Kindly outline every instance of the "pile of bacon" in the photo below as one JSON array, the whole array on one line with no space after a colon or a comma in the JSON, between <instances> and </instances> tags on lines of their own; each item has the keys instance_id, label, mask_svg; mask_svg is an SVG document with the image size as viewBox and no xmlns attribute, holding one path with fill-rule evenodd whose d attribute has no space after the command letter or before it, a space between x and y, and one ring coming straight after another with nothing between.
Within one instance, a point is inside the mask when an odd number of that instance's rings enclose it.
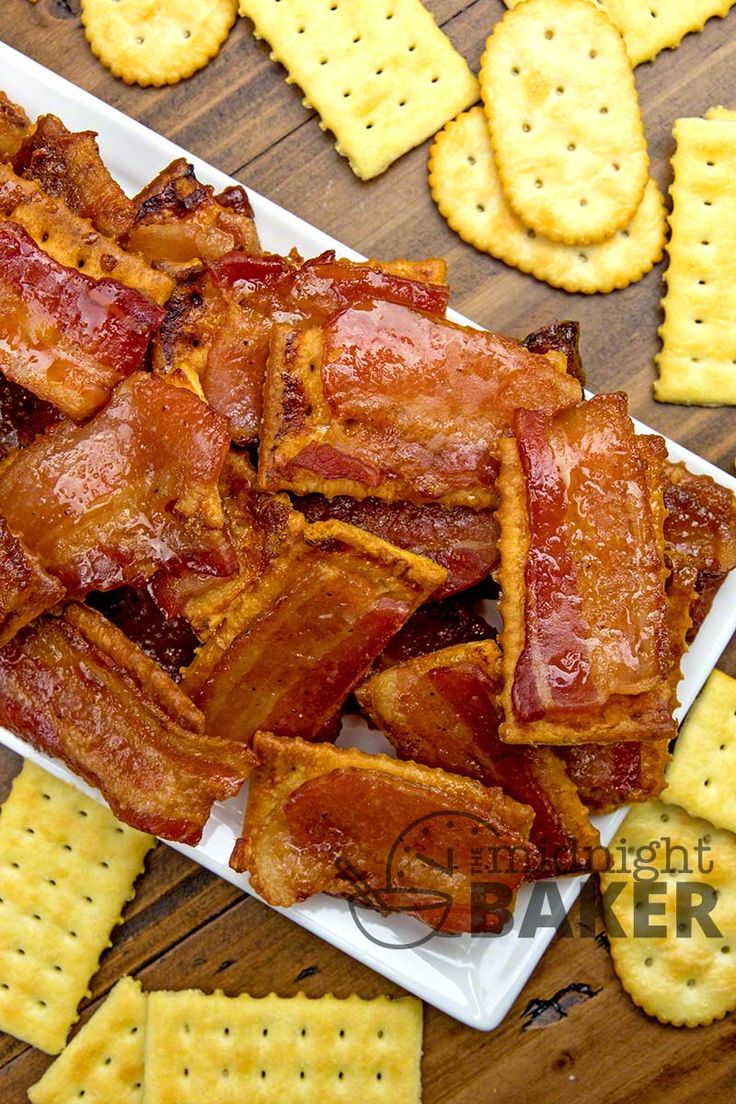
<instances>
[{"instance_id":1,"label":"pile of bacon","mask_svg":"<svg viewBox=\"0 0 736 1104\"><path fill-rule=\"evenodd\" d=\"M268 901L284 906L323 890L403 910L452 932L472 928L470 870L494 856L493 878L512 893L523 880L596 869L603 860L590 814L659 793L671 738L680 659L736 557L736 506L728 490L667 460L662 439L635 435L621 393L584 400L575 325L560 323L520 341L448 323L444 262L352 263L326 253L313 260L262 253L246 193L238 186L216 195L183 160L171 164L133 200L124 194L101 161L93 133L71 133L51 114L31 124L19 107L0 100L0 722L98 787L120 819L169 840L198 843L214 802L233 795L251 778L245 825L231 862ZM344 712L359 709L394 745L397 759L334 746ZM500 602L501 640L477 611L482 601ZM399 838L401 859L386 873Z\"/></svg>"}]
</instances>

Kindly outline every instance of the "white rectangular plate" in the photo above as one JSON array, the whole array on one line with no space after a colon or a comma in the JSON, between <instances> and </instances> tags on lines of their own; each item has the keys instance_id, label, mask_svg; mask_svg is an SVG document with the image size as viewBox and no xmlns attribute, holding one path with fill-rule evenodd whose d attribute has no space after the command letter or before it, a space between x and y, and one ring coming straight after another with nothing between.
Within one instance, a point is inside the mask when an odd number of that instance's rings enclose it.
<instances>
[{"instance_id":1,"label":"white rectangular plate","mask_svg":"<svg viewBox=\"0 0 736 1104\"><path fill-rule=\"evenodd\" d=\"M530 890L527 886L519 893L513 929L500 938L434 936L413 949L405 946L428 931L407 916L383 919L373 913L361 913L362 926L383 943L397 942L396 947L378 945L359 930L346 903L322 895L284 911L289 918L460 1021L481 1030L491 1030L502 1021L552 939L553 930L543 929L532 938L518 938L519 926L529 902ZM59 115L70 129L98 131L103 159L125 190L133 195L175 157L185 156L193 164L198 177L220 190L236 181L43 67L0 43L0 86L33 117L50 112ZM736 571L721 589L691 651L684 657L679 716L685 714L736 628ZM268 251L286 253L294 246L307 257L335 247L342 256L360 260L360 255L260 195L249 191L261 239ZM221 877L249 892L248 879L229 870L228 861L234 840L241 828L244 795L216 806L199 847L171 845ZM0 728L0 742L102 801L60 762L40 754L12 733ZM357 745L368 751L390 751L384 739L352 717L346 724L339 743ZM673 442L667 442L673 461L684 460L693 472L707 474L736 491L736 480ZM610 841L626 810L596 819L604 845ZM584 878L560 880L558 885L564 908L571 908ZM451 312L450 317L462 322L468 321Z\"/></svg>"}]
</instances>

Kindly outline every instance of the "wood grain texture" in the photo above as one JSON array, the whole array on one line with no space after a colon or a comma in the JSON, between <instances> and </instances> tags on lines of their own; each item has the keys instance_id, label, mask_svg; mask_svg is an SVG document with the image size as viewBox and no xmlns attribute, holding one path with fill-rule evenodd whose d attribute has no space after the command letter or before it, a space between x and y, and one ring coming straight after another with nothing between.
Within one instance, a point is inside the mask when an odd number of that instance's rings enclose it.
<instances>
[{"instance_id":1,"label":"wood grain texture","mask_svg":"<svg viewBox=\"0 0 736 1104\"><path fill-rule=\"evenodd\" d=\"M491 328L520 336L555 318L578 318L582 324L584 361L593 390L627 389L633 414L731 471L736 449L736 413L732 410L669 407L654 403L651 394L662 288L662 265L639 284L608 296L574 296L547 287L472 250L449 230L433 206L426 184L426 143L369 184L359 182L301 102L300 93L269 60L267 46L252 39L248 22L240 20L217 60L181 86L156 90L129 88L113 78L90 55L79 24L77 0L8 0L0 6L0 38L367 254L383 257L441 255L449 258L454 307ZM618 986L606 949L588 933L588 938L557 938L501 1028L489 1035L477 1033L427 1007L423 1071L425 1104L569 1104L626 1104L636 1098L675 1104L736 1098L736 1023L732 1017L696 1031L663 1027L638 1011ZM159 845L93 982L85 1019L122 973L136 973L148 988L199 986L234 993L378 994L399 992L397 987L167 849ZM671 127L676 116L701 114L710 104L734 102L736 83L736 13L724 22L717 20L636 72L655 176L665 189L670 183ZM425 0L447 32L475 68L491 25L504 11L502 0ZM50 1060L4 1035L0 1039L0 1101L19 1104ZM545 1028L524 1029L523 1012L533 998L548 999L572 983L586 983L597 993ZM4 797L20 761L0 748L0 799ZM736 675L736 649L732 646L719 665Z\"/></svg>"}]
</instances>

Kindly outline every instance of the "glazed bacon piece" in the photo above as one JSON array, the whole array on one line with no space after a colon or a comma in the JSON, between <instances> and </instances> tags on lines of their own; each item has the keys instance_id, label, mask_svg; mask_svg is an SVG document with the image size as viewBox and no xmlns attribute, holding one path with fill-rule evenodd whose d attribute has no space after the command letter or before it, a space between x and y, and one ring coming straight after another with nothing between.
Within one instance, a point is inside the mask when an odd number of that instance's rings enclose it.
<instances>
[{"instance_id":1,"label":"glazed bacon piece","mask_svg":"<svg viewBox=\"0 0 736 1104\"><path fill-rule=\"evenodd\" d=\"M30 444L37 436L63 419L61 412L54 406L39 399L29 391L12 382L0 374L0 460L4 459L12 451Z\"/></svg>"},{"instance_id":2,"label":"glazed bacon piece","mask_svg":"<svg viewBox=\"0 0 736 1104\"><path fill-rule=\"evenodd\" d=\"M99 613L83 606L69 605L60 617L43 617L0 650L0 722L45 753L63 760L71 770L99 789L117 817L129 825L162 838L197 845L213 803L236 794L256 762L250 750L205 734L202 715L163 671Z\"/></svg>"},{"instance_id":3,"label":"glazed bacon piece","mask_svg":"<svg viewBox=\"0 0 736 1104\"><path fill-rule=\"evenodd\" d=\"M596 742L667 739L674 734L672 689L668 681L670 660L665 589L663 481L664 443L659 437L635 437L623 394L602 395L550 417L541 410L519 410L515 417L515 438L502 441L500 582L504 638L503 740L512 743L588 743L594 730Z\"/></svg>"},{"instance_id":4,"label":"glazed bacon piece","mask_svg":"<svg viewBox=\"0 0 736 1104\"><path fill-rule=\"evenodd\" d=\"M249 588L231 605L184 675L181 686L204 713L209 730L242 743L249 743L257 729L266 727L280 735L317 739L389 640L444 579L444 571L430 561L398 549L351 526L333 521L306 526L285 554L276 558L257 585Z\"/></svg>"},{"instance_id":5,"label":"glazed bacon piece","mask_svg":"<svg viewBox=\"0 0 736 1104\"><path fill-rule=\"evenodd\" d=\"M473 510L467 507L446 507L435 503L420 505L402 502L385 502L376 498L356 499L345 496L330 499L316 494L296 498L293 503L311 522L333 518L352 524L400 547L432 559L447 570L447 579L433 596L435 601L482 583L497 565L499 528L492 510Z\"/></svg>"},{"instance_id":6,"label":"glazed bacon piece","mask_svg":"<svg viewBox=\"0 0 736 1104\"><path fill-rule=\"evenodd\" d=\"M8 165L0 165L0 216L8 218L22 227L43 251L60 264L73 269L83 270L85 275L95 279L114 278L119 283L143 293L160 305L166 302L174 286L174 280L166 274L153 269L141 258L124 250L115 242L97 231L89 220L73 212L61 197L53 198L46 194L37 182L18 177Z\"/></svg>"},{"instance_id":7,"label":"glazed bacon piece","mask_svg":"<svg viewBox=\"0 0 736 1104\"><path fill-rule=\"evenodd\" d=\"M154 350L154 367L165 374L178 370L197 379L209 404L228 419L232 438L241 445L256 441L262 412L262 392L273 324L286 322L292 326L315 325L330 314L353 303L375 298L397 302L440 315L445 312L450 291L443 282L447 267L440 261L412 262L408 261L355 263L336 259L333 251L311 260L273 255L257 256L235 251L192 275L172 298Z\"/></svg>"},{"instance_id":8,"label":"glazed bacon piece","mask_svg":"<svg viewBox=\"0 0 736 1104\"><path fill-rule=\"evenodd\" d=\"M670 758L667 741L647 742L632 741L612 744L584 744L556 749L583 804L593 813L607 813L623 804L651 800L663 790L665 783L665 768Z\"/></svg>"},{"instance_id":9,"label":"glazed bacon piece","mask_svg":"<svg viewBox=\"0 0 736 1104\"><path fill-rule=\"evenodd\" d=\"M111 279L96 280L53 261L19 225L9 221L0 223L0 368L6 377L28 389L43 400L54 403L66 416L80 420L90 416L107 402L116 384L141 366L152 334L163 318L163 311L144 295Z\"/></svg>"},{"instance_id":10,"label":"glazed bacon piece","mask_svg":"<svg viewBox=\"0 0 736 1104\"><path fill-rule=\"evenodd\" d=\"M245 189L233 185L216 197L212 186L201 184L196 178L193 166L181 158L174 161L146 186L133 200L134 218L122 242L126 249L139 253L149 262L166 268L174 275L186 274L197 261L213 261L236 249L258 254L260 247L252 211Z\"/></svg>"},{"instance_id":11,"label":"glazed bacon piece","mask_svg":"<svg viewBox=\"0 0 736 1104\"><path fill-rule=\"evenodd\" d=\"M136 590L130 587L123 587L110 592L96 592L88 596L87 603L100 612L177 682L181 677L181 669L192 663L199 641L189 622L183 617L168 619L150 595L147 590Z\"/></svg>"},{"instance_id":12,"label":"glazed bacon piece","mask_svg":"<svg viewBox=\"0 0 736 1104\"><path fill-rule=\"evenodd\" d=\"M514 409L533 403L551 413L581 399L580 383L566 374L566 363L559 353L543 355L528 352L515 340L456 325L394 303L378 302L346 309L320 327L299 331L278 326L273 337L266 382L258 480L261 489L319 493L468 506L477 509L494 506L500 437L510 432Z\"/></svg>"},{"instance_id":13,"label":"glazed bacon piece","mask_svg":"<svg viewBox=\"0 0 736 1104\"><path fill-rule=\"evenodd\" d=\"M13 157L12 163L14 171L27 179L36 180L49 196L62 198L75 213L90 221L101 234L116 240L130 225L134 214L134 205L110 174L101 158L94 131L71 133L56 116L49 114L40 117Z\"/></svg>"},{"instance_id":14,"label":"glazed bacon piece","mask_svg":"<svg viewBox=\"0 0 736 1104\"><path fill-rule=\"evenodd\" d=\"M271 904L287 907L320 891L343 896L386 913L400 910L443 932L500 931L513 906L513 895L533 846L528 841L532 810L504 795L501 790L437 770L376 755L258 733L254 746L260 762L252 777L242 838L237 842L230 864L235 870L249 870L252 887ZM472 881L488 883L479 898L473 891ZM494 898L504 912L492 909Z\"/></svg>"},{"instance_id":15,"label":"glazed bacon piece","mask_svg":"<svg viewBox=\"0 0 736 1104\"><path fill-rule=\"evenodd\" d=\"M563 764L551 748L511 747L499 739L498 731L502 716L498 698L502 685L500 652L494 642L486 641L452 647L397 665L370 678L355 692L359 703L369 717L387 736L400 758L473 778L488 786L500 786L509 797L532 808L535 814L530 836L539 853L524 874L528 880L605 868L605 852Z\"/></svg>"},{"instance_id":16,"label":"glazed bacon piece","mask_svg":"<svg viewBox=\"0 0 736 1104\"><path fill-rule=\"evenodd\" d=\"M65 597L65 592L60 583L45 572L38 561L9 530L4 520L0 517L0 646L11 640L18 631L37 617L54 606Z\"/></svg>"},{"instance_id":17,"label":"glazed bacon piece","mask_svg":"<svg viewBox=\"0 0 736 1104\"><path fill-rule=\"evenodd\" d=\"M664 500L667 513L664 526L667 558L675 568L686 566L693 568L697 574L691 611L692 624L688 633L688 640L692 641L709 610L715 595L728 574L736 565L736 495L707 476L690 473L684 464L666 464L666 483L664 491Z\"/></svg>"},{"instance_id":18,"label":"glazed bacon piece","mask_svg":"<svg viewBox=\"0 0 736 1104\"><path fill-rule=\"evenodd\" d=\"M475 609L475 596L466 592L458 596L422 605L390 642L378 660L376 666L381 669L452 646L495 638L496 630Z\"/></svg>"},{"instance_id":19,"label":"glazed bacon piece","mask_svg":"<svg viewBox=\"0 0 736 1104\"><path fill-rule=\"evenodd\" d=\"M11 531L36 553L46 570L62 582L71 597L81 597L92 590L109 590L126 584L140 586L163 564L185 564L220 575L231 573L238 567L223 530L222 510L217 484L229 443L227 431L218 416L192 394L150 374L136 373L117 388L108 406L85 425L60 424L19 452L0 473L0 511Z\"/></svg>"},{"instance_id":20,"label":"glazed bacon piece","mask_svg":"<svg viewBox=\"0 0 736 1104\"><path fill-rule=\"evenodd\" d=\"M8 161L14 156L31 126L30 121L21 107L10 100L4 92L0 91L0 163Z\"/></svg>"},{"instance_id":21,"label":"glazed bacon piece","mask_svg":"<svg viewBox=\"0 0 736 1104\"><path fill-rule=\"evenodd\" d=\"M585 386L586 380L579 349L580 329L579 323L575 321L556 321L528 335L523 341L524 347L536 353L548 353L554 351L561 352L566 358L568 374L579 380L581 385Z\"/></svg>"},{"instance_id":22,"label":"glazed bacon piece","mask_svg":"<svg viewBox=\"0 0 736 1104\"><path fill-rule=\"evenodd\" d=\"M277 558L286 555L294 542L300 540L304 528L302 516L294 510L286 496L264 495L253 490L255 474L246 457L231 450L226 459L219 486L224 512L225 532L237 559L237 572L224 579L190 568L161 569L151 582L150 589L155 601L168 618L184 617L194 628L201 639L205 639L244 592L258 582Z\"/></svg>"}]
</instances>

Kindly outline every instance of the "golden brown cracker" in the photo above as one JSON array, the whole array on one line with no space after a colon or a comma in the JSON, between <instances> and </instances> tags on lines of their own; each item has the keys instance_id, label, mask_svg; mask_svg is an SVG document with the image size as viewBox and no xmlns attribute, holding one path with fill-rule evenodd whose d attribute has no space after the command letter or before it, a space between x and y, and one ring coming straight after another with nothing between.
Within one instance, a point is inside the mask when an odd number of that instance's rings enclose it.
<instances>
[{"instance_id":1,"label":"golden brown cracker","mask_svg":"<svg viewBox=\"0 0 736 1104\"><path fill-rule=\"evenodd\" d=\"M81 7L85 36L95 56L116 76L131 84L160 86L175 83L189 77L216 56L228 36L237 16L237 0L82 0Z\"/></svg>"},{"instance_id":2,"label":"golden brown cracker","mask_svg":"<svg viewBox=\"0 0 736 1104\"><path fill-rule=\"evenodd\" d=\"M670 216L671 238L667 248L670 263L665 275L666 293L662 303L665 319L659 331L663 346L656 358L659 377L653 388L657 401L698 405L736 405L736 328L732 322L736 311L736 288L731 273L736 240L736 130L733 121L694 118L678 119L674 128L676 151L672 161L674 176L671 192L673 208Z\"/></svg>"},{"instance_id":3,"label":"golden brown cracker","mask_svg":"<svg viewBox=\"0 0 736 1104\"><path fill-rule=\"evenodd\" d=\"M553 286L572 292L609 292L639 280L661 259L664 250L666 223L663 197L655 182L650 179L641 205L630 224L607 241L584 247L549 241L528 228L509 206L500 184L482 109L476 106L449 123L437 137L430 154L429 169L431 191L440 211L454 230L465 240L477 248Z\"/></svg>"},{"instance_id":4,"label":"golden brown cracker","mask_svg":"<svg viewBox=\"0 0 736 1104\"><path fill-rule=\"evenodd\" d=\"M610 19L587 0L530 0L506 13L489 38L481 65L480 84L501 186L511 206L527 226L550 240L579 244L600 242L629 224L641 202L647 184L649 161L632 70L620 35Z\"/></svg>"},{"instance_id":5,"label":"golden brown cracker","mask_svg":"<svg viewBox=\"0 0 736 1104\"><path fill-rule=\"evenodd\" d=\"M268 1104L333 1104L350 1100L368 1104L418 1104L421 1094L420 1065L422 1037L422 1005L415 998L364 1000L354 995L342 1000L329 995L313 1000L301 994L287 1000L273 995L259 999L186 991L150 993L145 1046L144 1104L242 1104L245 1100Z\"/></svg>"},{"instance_id":6,"label":"golden brown cracker","mask_svg":"<svg viewBox=\"0 0 736 1104\"><path fill-rule=\"evenodd\" d=\"M667 785L662 795L663 800L681 805L693 816L705 818L718 827L736 832L736 791L733 786L736 775L736 680L718 670L714 670L689 712L679 732L673 758L667 770Z\"/></svg>"},{"instance_id":7,"label":"golden brown cracker","mask_svg":"<svg viewBox=\"0 0 736 1104\"><path fill-rule=\"evenodd\" d=\"M633 807L611 846L612 867L600 877L614 968L626 991L644 1011L664 1023L692 1027L707 1024L736 1008L736 835L714 828L708 821L692 819L686 811L658 800Z\"/></svg>"},{"instance_id":8,"label":"golden brown cracker","mask_svg":"<svg viewBox=\"0 0 736 1104\"><path fill-rule=\"evenodd\" d=\"M347 157L355 174L366 180L383 172L397 158L435 133L446 121L478 99L478 85L464 58L457 52L420 0L279 0L240 0L240 12L253 21L257 37L266 39L272 47L271 58L286 67L288 83L297 83L305 94L304 104L318 111L322 128L334 132L338 152Z\"/></svg>"},{"instance_id":9,"label":"golden brown cracker","mask_svg":"<svg viewBox=\"0 0 736 1104\"><path fill-rule=\"evenodd\" d=\"M16 779L0 818L0 1028L52 1055L60 1052L77 1017L77 1005L88 992L89 983L128 898L154 839L118 822L109 810L27 761Z\"/></svg>"},{"instance_id":10,"label":"golden brown cracker","mask_svg":"<svg viewBox=\"0 0 736 1104\"><path fill-rule=\"evenodd\" d=\"M102 1004L36 1084L28 1090L30 1104L77 1104L84 1097L84 1104L143 1104L144 1046L147 997L141 990L140 982L125 976L115 986Z\"/></svg>"}]
</instances>

